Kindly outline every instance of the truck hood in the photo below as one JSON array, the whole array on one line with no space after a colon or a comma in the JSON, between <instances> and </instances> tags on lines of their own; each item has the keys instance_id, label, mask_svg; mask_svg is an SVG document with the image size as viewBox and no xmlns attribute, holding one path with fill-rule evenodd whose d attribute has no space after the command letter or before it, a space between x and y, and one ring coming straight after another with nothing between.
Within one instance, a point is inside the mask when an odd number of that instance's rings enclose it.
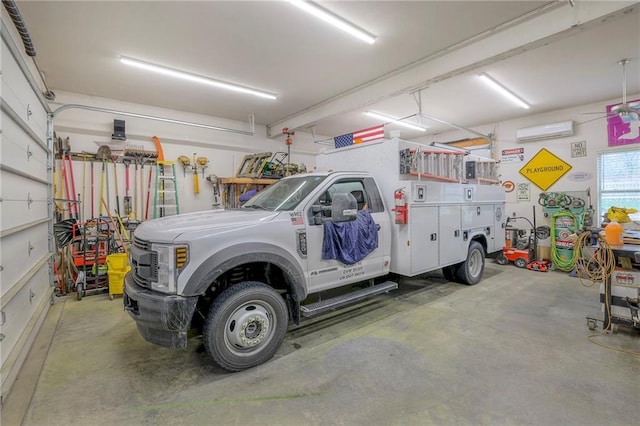
<instances>
[{"instance_id":1,"label":"truck hood","mask_svg":"<svg viewBox=\"0 0 640 426\"><path fill-rule=\"evenodd\" d=\"M257 224L271 221L282 212L255 210L233 209L235 210L215 210L176 215L145 221L137 227L134 234L138 239L157 242L172 242L184 234L192 234L196 239L199 235L210 234L214 232L222 232L242 228L246 228Z\"/></svg>"}]
</instances>

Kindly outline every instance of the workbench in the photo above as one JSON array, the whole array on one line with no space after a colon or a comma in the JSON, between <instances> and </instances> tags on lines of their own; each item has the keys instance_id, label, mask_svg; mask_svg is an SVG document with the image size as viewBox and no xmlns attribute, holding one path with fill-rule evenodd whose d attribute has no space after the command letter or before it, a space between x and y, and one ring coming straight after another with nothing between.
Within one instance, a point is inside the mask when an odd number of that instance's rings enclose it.
<instances>
[{"instance_id":1,"label":"workbench","mask_svg":"<svg viewBox=\"0 0 640 426\"><path fill-rule=\"evenodd\" d=\"M244 193L252 189L260 191L270 185L278 181L278 179L246 178L233 177L235 178L219 178L218 181L222 188L222 199L224 208L235 208L240 206L239 198Z\"/></svg>"}]
</instances>

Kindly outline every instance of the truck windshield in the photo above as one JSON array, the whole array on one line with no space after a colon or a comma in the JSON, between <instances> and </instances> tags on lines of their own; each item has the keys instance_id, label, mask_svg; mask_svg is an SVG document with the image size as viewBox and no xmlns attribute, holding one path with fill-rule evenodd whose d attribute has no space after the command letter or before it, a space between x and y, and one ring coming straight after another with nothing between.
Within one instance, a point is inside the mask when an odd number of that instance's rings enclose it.
<instances>
[{"instance_id":1,"label":"truck windshield","mask_svg":"<svg viewBox=\"0 0 640 426\"><path fill-rule=\"evenodd\" d=\"M277 211L291 211L315 188L326 178L326 176L310 175L303 175L281 180L259 192L245 203L241 208Z\"/></svg>"}]
</instances>

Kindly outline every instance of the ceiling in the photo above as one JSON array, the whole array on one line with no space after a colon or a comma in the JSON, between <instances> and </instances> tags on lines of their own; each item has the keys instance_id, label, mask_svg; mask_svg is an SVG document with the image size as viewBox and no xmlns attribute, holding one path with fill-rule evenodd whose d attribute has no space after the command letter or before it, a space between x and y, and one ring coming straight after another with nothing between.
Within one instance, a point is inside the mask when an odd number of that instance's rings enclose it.
<instances>
[{"instance_id":1,"label":"ceiling","mask_svg":"<svg viewBox=\"0 0 640 426\"><path fill-rule=\"evenodd\" d=\"M178 1L100 2L17 1L36 48L36 60L52 91L66 91L244 121L253 113L257 124L269 125L275 136L284 127L301 130L312 129L318 135L335 136L382 123L363 114L364 110L377 111L429 126L428 133L439 133L452 127L415 116L418 112L466 127L622 97L622 69L617 61L627 57L627 93L640 94L640 5L629 2L574 1L333 1L320 4L378 37L371 46L340 32L284 1ZM279 98L271 100L221 90L147 72L120 64L121 55L275 93ZM532 105L529 110L518 108L481 84L476 76L486 71ZM424 133L403 131L403 138L413 138Z\"/></svg>"}]
</instances>

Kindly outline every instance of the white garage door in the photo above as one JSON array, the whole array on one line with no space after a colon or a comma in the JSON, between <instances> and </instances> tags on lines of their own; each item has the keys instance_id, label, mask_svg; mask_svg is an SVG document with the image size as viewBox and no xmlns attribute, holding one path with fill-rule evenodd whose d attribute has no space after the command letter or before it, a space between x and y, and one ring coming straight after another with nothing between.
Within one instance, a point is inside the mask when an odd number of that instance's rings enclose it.
<instances>
[{"instance_id":1,"label":"white garage door","mask_svg":"<svg viewBox=\"0 0 640 426\"><path fill-rule=\"evenodd\" d=\"M1 74L0 191L0 356L1 396L6 396L48 310L52 297L52 282L49 263L53 249L52 230L52 216L49 201L51 197L51 174L52 155L47 143L47 113L43 104L27 79L28 71L6 29L2 28Z\"/></svg>"}]
</instances>

